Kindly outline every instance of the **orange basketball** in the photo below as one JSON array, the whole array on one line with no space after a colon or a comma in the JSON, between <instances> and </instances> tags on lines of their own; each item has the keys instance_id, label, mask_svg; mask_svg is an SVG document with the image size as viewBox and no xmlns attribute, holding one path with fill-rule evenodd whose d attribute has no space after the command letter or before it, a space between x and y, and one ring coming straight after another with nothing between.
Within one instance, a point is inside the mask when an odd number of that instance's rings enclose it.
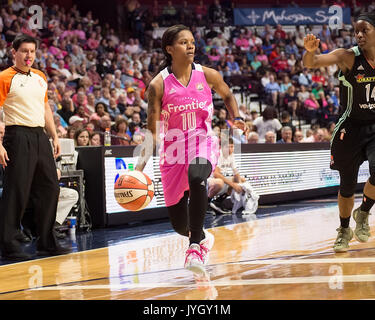
<instances>
[{"instance_id":1,"label":"orange basketball","mask_svg":"<svg viewBox=\"0 0 375 320\"><path fill-rule=\"evenodd\" d=\"M133 211L138 211L143 209L150 203L154 196L154 185L152 180L144 173L140 171L130 171L125 174L120 176L117 180L114 187L114 192L115 198L119 205L128 210Z\"/></svg>"}]
</instances>

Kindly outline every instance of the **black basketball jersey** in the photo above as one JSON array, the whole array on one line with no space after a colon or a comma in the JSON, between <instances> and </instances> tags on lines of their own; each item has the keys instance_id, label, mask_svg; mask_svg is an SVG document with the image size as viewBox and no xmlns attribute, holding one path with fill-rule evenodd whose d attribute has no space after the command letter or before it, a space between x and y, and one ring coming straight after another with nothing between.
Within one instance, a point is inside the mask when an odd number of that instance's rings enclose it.
<instances>
[{"instance_id":1,"label":"black basketball jersey","mask_svg":"<svg viewBox=\"0 0 375 320\"><path fill-rule=\"evenodd\" d=\"M369 64L362 51L358 46L351 48L355 54L355 60L352 69L345 74L344 75L341 71L339 75L340 85L340 104L344 111L340 121L342 121L348 118L361 122L367 123L370 121L375 121L375 69Z\"/></svg>"}]
</instances>

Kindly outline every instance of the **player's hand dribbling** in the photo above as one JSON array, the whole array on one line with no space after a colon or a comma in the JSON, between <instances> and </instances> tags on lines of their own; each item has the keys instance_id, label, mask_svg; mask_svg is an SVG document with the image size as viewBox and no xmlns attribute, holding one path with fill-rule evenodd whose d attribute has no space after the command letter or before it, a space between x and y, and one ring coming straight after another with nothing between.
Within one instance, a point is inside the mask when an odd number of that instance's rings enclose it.
<instances>
[{"instance_id":1,"label":"player's hand dribbling","mask_svg":"<svg viewBox=\"0 0 375 320\"><path fill-rule=\"evenodd\" d=\"M233 124L233 127L237 128L241 130L246 134L247 134L248 128L243 120L235 120Z\"/></svg>"},{"instance_id":2,"label":"player's hand dribbling","mask_svg":"<svg viewBox=\"0 0 375 320\"><path fill-rule=\"evenodd\" d=\"M316 36L312 34L307 34L304 38L304 45L305 49L309 52L314 52L318 49L320 41L320 39L316 38Z\"/></svg>"}]
</instances>

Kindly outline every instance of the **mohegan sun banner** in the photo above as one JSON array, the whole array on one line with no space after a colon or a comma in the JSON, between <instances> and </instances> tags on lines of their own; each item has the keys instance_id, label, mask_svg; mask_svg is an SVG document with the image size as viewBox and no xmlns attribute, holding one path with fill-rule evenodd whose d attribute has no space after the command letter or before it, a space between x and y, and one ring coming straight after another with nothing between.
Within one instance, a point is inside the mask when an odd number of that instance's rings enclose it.
<instances>
[{"instance_id":1,"label":"mohegan sun banner","mask_svg":"<svg viewBox=\"0 0 375 320\"><path fill-rule=\"evenodd\" d=\"M271 25L275 25L279 24L284 25L309 25L330 24L335 23L340 25L345 24L351 24L350 12L350 8L343 8L336 6L332 6L327 8L234 8L234 21L235 25L254 26Z\"/></svg>"}]
</instances>

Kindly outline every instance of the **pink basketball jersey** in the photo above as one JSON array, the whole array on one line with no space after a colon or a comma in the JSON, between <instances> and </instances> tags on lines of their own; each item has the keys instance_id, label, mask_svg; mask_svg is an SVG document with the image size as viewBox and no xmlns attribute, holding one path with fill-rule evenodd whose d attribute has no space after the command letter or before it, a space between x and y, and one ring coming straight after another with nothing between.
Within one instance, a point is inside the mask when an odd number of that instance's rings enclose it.
<instances>
[{"instance_id":1,"label":"pink basketball jersey","mask_svg":"<svg viewBox=\"0 0 375 320\"><path fill-rule=\"evenodd\" d=\"M210 161L213 171L216 166L219 152L218 140L213 131L211 125L213 110L213 106L211 89L207 82L201 65L193 63L191 77L189 83L185 86L179 82L169 68L165 68L161 73L164 83L164 91L162 101L162 107L160 121L160 137L161 143L159 151L160 155L160 164L164 193L167 206L176 203L183 196L183 192L188 190L187 171L188 166L194 158L200 157Z\"/></svg>"},{"instance_id":2,"label":"pink basketball jersey","mask_svg":"<svg viewBox=\"0 0 375 320\"><path fill-rule=\"evenodd\" d=\"M164 82L164 92L162 100L161 123L160 131L162 144L161 153L164 157L162 164L169 165L177 163L182 164L189 164L196 157L202 157L210 160L212 151L211 144L214 137L211 125L213 110L213 106L211 90L207 82L201 65L193 63L190 81L186 87L179 82L171 71L167 68L161 71Z\"/></svg>"}]
</instances>

